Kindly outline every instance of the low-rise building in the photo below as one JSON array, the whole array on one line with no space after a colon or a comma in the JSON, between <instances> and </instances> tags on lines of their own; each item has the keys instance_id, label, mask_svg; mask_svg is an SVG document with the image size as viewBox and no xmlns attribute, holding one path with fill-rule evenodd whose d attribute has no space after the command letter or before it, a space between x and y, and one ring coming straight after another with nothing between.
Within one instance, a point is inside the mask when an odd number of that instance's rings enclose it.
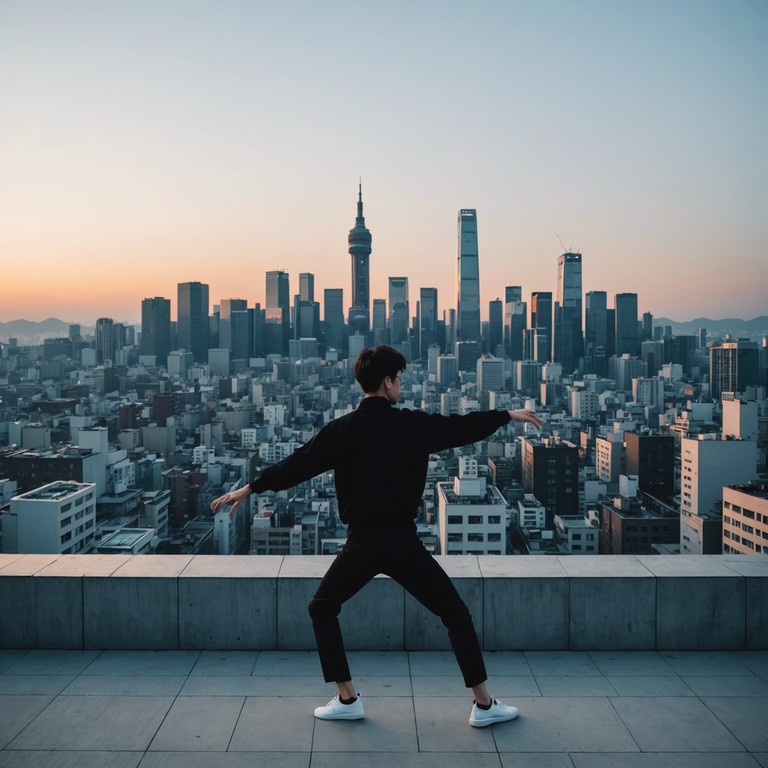
<instances>
[{"instance_id":1,"label":"low-rise building","mask_svg":"<svg viewBox=\"0 0 768 768\"><path fill-rule=\"evenodd\" d=\"M96 484L57 481L12 498L9 511L2 514L3 551L7 553L60 554L82 554L90 552L93 548L96 514Z\"/></svg>"}]
</instances>

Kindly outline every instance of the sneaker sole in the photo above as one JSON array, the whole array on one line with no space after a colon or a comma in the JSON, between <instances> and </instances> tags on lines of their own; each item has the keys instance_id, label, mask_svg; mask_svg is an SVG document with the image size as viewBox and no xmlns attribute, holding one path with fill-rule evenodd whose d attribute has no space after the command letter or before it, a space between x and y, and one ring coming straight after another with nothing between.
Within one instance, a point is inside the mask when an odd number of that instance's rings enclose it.
<instances>
[{"instance_id":1,"label":"sneaker sole","mask_svg":"<svg viewBox=\"0 0 768 768\"><path fill-rule=\"evenodd\" d=\"M519 711L513 715L500 717L490 718L486 720L477 721L469 720L470 725L477 728L481 728L502 722L508 722L515 719L519 716Z\"/></svg>"},{"instance_id":2,"label":"sneaker sole","mask_svg":"<svg viewBox=\"0 0 768 768\"><path fill-rule=\"evenodd\" d=\"M314 718L328 721L337 720L357 720L364 719L365 715L364 714L344 715L336 715L328 716L320 714L315 713Z\"/></svg>"}]
</instances>

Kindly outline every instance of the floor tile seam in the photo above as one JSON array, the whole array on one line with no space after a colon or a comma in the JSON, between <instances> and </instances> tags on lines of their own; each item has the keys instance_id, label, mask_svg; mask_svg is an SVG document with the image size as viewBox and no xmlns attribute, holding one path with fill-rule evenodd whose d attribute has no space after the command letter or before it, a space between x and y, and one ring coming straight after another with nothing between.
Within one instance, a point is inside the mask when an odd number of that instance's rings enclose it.
<instances>
[{"instance_id":1,"label":"floor tile seam","mask_svg":"<svg viewBox=\"0 0 768 768\"><path fill-rule=\"evenodd\" d=\"M5 750L29 728L51 705L59 696L60 694L56 695L48 694L39 694L42 696L50 696L50 701L30 720L26 724L23 728L13 735L4 745L2 749ZM29 694L33 696L37 694Z\"/></svg>"},{"instance_id":2,"label":"floor tile seam","mask_svg":"<svg viewBox=\"0 0 768 768\"><path fill-rule=\"evenodd\" d=\"M225 752L229 752L232 742L235 733L240 720L246 703L247 697L243 697L240 708L231 731L226 747Z\"/></svg>"},{"instance_id":3,"label":"floor tile seam","mask_svg":"<svg viewBox=\"0 0 768 768\"><path fill-rule=\"evenodd\" d=\"M742 746L742 749L748 753L750 753L750 751L727 724L717 715L717 713L708 706L704 698L719 698L717 697L707 697L697 696L698 701L704 706L707 711L711 713L720 724L731 734L738 744ZM736 698L734 697L719 697L722 698Z\"/></svg>"},{"instance_id":4,"label":"floor tile seam","mask_svg":"<svg viewBox=\"0 0 768 768\"><path fill-rule=\"evenodd\" d=\"M617 716L620 722L625 729L630 738L637 748L637 749L641 754L643 752L642 748L632 732L629 726L624 720L614 704L613 698L622 698L620 697L606 697L611 708Z\"/></svg>"}]
</instances>

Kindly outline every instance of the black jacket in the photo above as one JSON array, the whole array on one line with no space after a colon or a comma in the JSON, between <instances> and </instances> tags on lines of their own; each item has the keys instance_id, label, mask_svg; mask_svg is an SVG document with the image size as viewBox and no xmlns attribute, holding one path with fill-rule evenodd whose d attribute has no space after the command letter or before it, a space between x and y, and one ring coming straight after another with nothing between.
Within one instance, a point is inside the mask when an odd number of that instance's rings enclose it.
<instances>
[{"instance_id":1,"label":"black jacket","mask_svg":"<svg viewBox=\"0 0 768 768\"><path fill-rule=\"evenodd\" d=\"M327 424L308 442L284 460L266 469L250 486L253 493L283 490L331 469L335 470L335 481L341 521L349 525L350 532L372 528L412 528L424 488L430 454L475 442L487 437L511 420L508 411L484 411L461 416L445 416L392 407L385 397L364 398L356 410Z\"/></svg>"}]
</instances>

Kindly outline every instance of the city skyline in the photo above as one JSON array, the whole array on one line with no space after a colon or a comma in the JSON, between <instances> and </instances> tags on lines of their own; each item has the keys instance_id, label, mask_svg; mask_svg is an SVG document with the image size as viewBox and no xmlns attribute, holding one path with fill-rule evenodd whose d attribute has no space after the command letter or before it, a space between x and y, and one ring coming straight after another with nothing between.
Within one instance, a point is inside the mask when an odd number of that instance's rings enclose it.
<instances>
[{"instance_id":1,"label":"city skyline","mask_svg":"<svg viewBox=\"0 0 768 768\"><path fill-rule=\"evenodd\" d=\"M641 310L682 321L698 316L751 318L767 312L761 275L765 260L768 156L761 149L768 122L762 80L768 66L768 13L757 2L621 5L595 2L576 7L564 2L530 5L497 2L366 8L342 2L323 9L301 1L286 9L245 3L152 6L74 3L58 8L33 1L4 3L0 16L0 98L14 108L0 127L0 251L0 320L60 318L86 324L101 316L138 323L143 297L175 299L177 282L198 281L210 286L211 304L233 297L264 305L265 272L316 273L319 298L327 288L343 288L346 314L352 295L347 237L360 175L364 186L366 225L371 232L370 299L386 297L389 276L408 276L412 305L421 287L437 287L441 310L454 305L457 209L477 209L481 315L507 285L522 285L526 301L532 292L555 292L557 257L568 250L584 254L583 291L638 292Z\"/></svg>"}]
</instances>

